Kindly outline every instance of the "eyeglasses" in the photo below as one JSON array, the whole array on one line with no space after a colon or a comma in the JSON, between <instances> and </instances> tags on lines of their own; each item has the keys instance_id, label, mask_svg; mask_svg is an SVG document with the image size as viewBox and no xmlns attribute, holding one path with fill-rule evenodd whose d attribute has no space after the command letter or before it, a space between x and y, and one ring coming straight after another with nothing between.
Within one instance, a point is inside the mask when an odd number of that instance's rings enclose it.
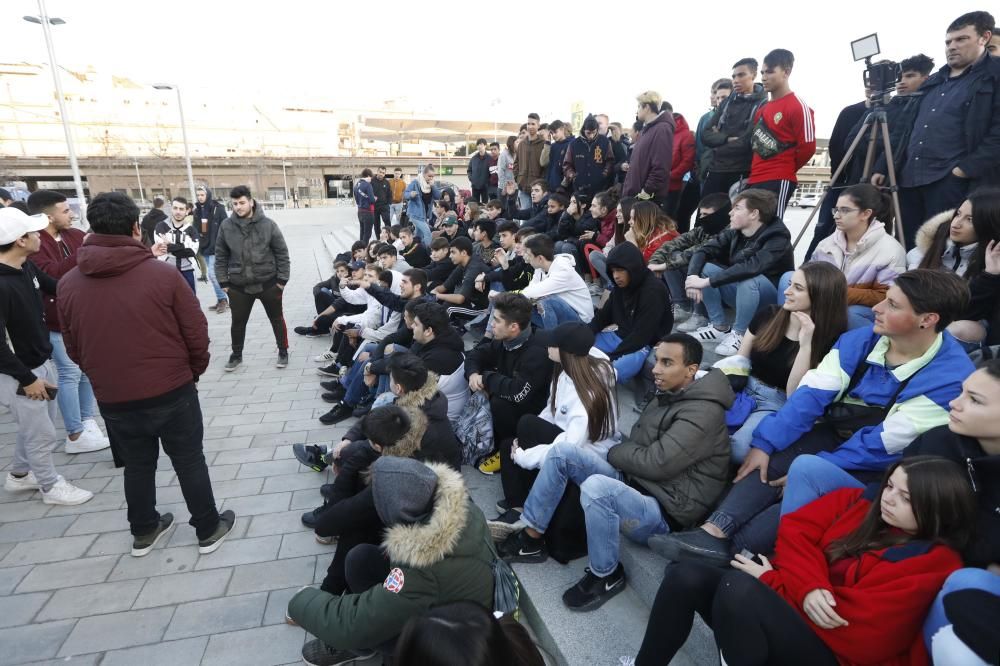
<instances>
[{"instance_id":1,"label":"eyeglasses","mask_svg":"<svg viewBox=\"0 0 1000 666\"><path fill-rule=\"evenodd\" d=\"M851 213L861 211L857 208L852 208L841 207L837 208L833 208L832 211L833 216L843 216L847 215Z\"/></svg>"}]
</instances>

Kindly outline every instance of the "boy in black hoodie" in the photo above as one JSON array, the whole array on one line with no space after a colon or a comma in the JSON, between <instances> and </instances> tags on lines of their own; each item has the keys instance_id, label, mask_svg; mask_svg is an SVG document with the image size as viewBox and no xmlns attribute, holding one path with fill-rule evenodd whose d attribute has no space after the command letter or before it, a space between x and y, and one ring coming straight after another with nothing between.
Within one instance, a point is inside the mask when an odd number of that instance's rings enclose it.
<instances>
[{"instance_id":1,"label":"boy in black hoodie","mask_svg":"<svg viewBox=\"0 0 1000 666\"><path fill-rule=\"evenodd\" d=\"M447 239L439 238L435 238L430 245L431 252L430 253L431 261L425 268L428 279L428 291L432 290L446 281L453 271L455 267L450 258L450 244Z\"/></svg>"},{"instance_id":2,"label":"boy in black hoodie","mask_svg":"<svg viewBox=\"0 0 1000 666\"><path fill-rule=\"evenodd\" d=\"M603 307L596 313L589 325L596 335L595 346L609 356L616 373L617 383L622 384L639 374L652 348L660 338L669 333L673 325L673 317L669 304L669 294L665 284L646 267L641 251L631 243L622 243L611 250L607 262L608 272L616 286ZM612 324L617 328L612 331L603 330Z\"/></svg>"},{"instance_id":3,"label":"boy in black hoodie","mask_svg":"<svg viewBox=\"0 0 1000 666\"><path fill-rule=\"evenodd\" d=\"M410 266L414 268L426 268L431 262L431 258L425 246L414 237L414 231L412 227L401 227L399 233L399 238L402 242L404 246L401 253L403 257Z\"/></svg>"}]
</instances>

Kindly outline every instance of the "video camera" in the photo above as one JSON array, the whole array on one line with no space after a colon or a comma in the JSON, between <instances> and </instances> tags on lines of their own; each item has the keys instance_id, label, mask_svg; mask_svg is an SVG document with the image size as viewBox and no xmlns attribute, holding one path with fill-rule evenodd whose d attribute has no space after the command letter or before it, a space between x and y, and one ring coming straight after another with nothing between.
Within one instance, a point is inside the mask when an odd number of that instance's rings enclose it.
<instances>
[{"instance_id":1,"label":"video camera","mask_svg":"<svg viewBox=\"0 0 1000 666\"><path fill-rule=\"evenodd\" d=\"M893 90L902 77L902 71L899 63L891 61L884 61L877 63L872 63L872 57L878 55L880 51L877 32L851 42L852 53L855 61L864 60L867 66L863 74L863 82L873 100L880 99Z\"/></svg>"}]
</instances>

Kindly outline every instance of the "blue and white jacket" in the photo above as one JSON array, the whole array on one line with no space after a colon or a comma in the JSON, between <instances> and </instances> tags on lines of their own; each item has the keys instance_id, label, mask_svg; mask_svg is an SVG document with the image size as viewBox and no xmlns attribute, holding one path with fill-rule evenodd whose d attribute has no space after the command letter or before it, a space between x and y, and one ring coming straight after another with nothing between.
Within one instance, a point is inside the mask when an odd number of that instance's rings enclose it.
<instances>
[{"instance_id":1,"label":"blue and white jacket","mask_svg":"<svg viewBox=\"0 0 1000 666\"><path fill-rule=\"evenodd\" d=\"M840 400L848 404L883 406L892 398L901 382L912 376L881 424L860 429L836 449L819 455L846 470L882 470L899 458L904 450L917 436L930 429L948 423L948 403L960 394L962 381L974 371L974 366L962 348L948 332L941 333L924 355L890 371L885 368L885 356L889 347L889 339L874 333L872 327L849 330L843 334L817 367L806 373L797 389L779 411L764 418L753 433L752 446L770 454L787 448L810 430L832 402ZM863 361L870 366L849 395L844 394L855 371Z\"/></svg>"}]
</instances>

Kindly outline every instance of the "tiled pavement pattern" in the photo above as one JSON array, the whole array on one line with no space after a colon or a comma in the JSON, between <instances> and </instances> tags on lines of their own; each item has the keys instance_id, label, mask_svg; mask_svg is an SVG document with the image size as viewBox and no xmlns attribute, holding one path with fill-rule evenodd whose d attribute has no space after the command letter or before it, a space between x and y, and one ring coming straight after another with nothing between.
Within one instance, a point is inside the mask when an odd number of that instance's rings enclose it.
<instances>
[{"instance_id":1,"label":"tiled pavement pattern","mask_svg":"<svg viewBox=\"0 0 1000 666\"><path fill-rule=\"evenodd\" d=\"M93 501L74 507L45 506L37 493L9 493L0 488L0 664L169 665L208 664L275 665L298 663L306 633L283 622L287 600L301 586L321 581L335 546L320 546L298 518L319 502L318 487L326 478L297 464L289 446L296 442L323 443L338 440L354 420L329 428L316 420L325 410L312 357L325 349L329 339L305 339L290 332L290 366L275 369L276 352L269 325L259 304L250 319L243 365L234 374L221 371L229 353L229 316L207 312L213 359L198 386L205 423L204 447L219 509L233 509L239 517L233 532L215 554L199 556L186 508L168 457L161 455L157 478L159 511L174 513L176 526L168 541L143 558L131 558L121 472L113 467L110 451L79 455L55 454L56 467L65 477L95 493ZM523 582L525 615L543 645L560 663L618 665L618 655L636 654L664 563L647 549L623 544L622 559L629 574L629 588L599 610L582 616L564 609L560 593L582 575L586 561L515 566ZM343 249L357 236L356 221L352 207L273 212L292 251L292 277L284 296L288 328L309 322L314 312L310 288L331 269L330 248ZM499 492L499 477L484 477L471 469L464 471L470 491L490 519ZM718 663L705 629L696 632L674 665ZM0 474L10 466L17 426L6 412L0 414ZM637 417L631 390L619 391L622 429L627 430ZM210 285L198 282L198 294L205 307L215 301Z\"/></svg>"}]
</instances>

